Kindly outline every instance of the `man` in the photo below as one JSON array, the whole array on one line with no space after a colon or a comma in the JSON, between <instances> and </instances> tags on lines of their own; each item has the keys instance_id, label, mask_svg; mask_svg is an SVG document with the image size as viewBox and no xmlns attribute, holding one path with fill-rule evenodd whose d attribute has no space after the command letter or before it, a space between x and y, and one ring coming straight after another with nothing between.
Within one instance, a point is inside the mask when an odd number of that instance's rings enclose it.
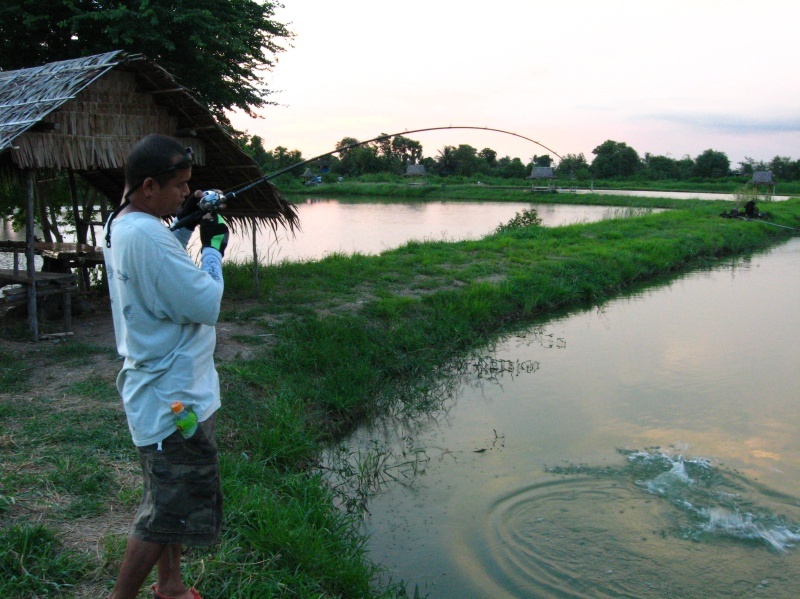
<instances>
[{"instance_id":1,"label":"man","mask_svg":"<svg viewBox=\"0 0 800 599\"><path fill-rule=\"evenodd\" d=\"M164 225L163 216L193 213L200 191L190 198L188 183L192 174L192 152L171 137L150 134L133 148L126 163L124 201L105 226L106 248L104 252L118 353L125 359L117 380L132 437L143 469L144 492L115 585L109 599L135 598L147 575L157 566L157 583L153 586L154 598L202 599L196 590L183 584L180 570L182 545L213 545L220 535L222 500L217 451L214 435L215 414L220 405L219 381L212 357L216 342L215 328L223 292L222 259L229 233L221 217L208 215L199 222L202 246L200 269L187 254L186 246L196 225L172 232ZM171 405L176 400L196 414L199 424L195 433L187 440L177 431Z\"/></svg>"}]
</instances>

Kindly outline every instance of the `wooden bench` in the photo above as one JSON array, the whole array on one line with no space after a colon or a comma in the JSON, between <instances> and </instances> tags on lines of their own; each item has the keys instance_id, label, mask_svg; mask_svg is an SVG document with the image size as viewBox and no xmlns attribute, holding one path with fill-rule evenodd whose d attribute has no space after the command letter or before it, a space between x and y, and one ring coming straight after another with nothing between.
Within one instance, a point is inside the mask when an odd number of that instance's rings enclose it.
<instances>
[{"instance_id":1,"label":"wooden bench","mask_svg":"<svg viewBox=\"0 0 800 599\"><path fill-rule=\"evenodd\" d=\"M77 276L71 273L36 272L35 278L36 299L62 294L63 323L67 331L71 330L72 294L78 291ZM6 310L16 306L27 304L30 282L26 272L12 269L0 269L0 287L3 287L3 294L0 298L0 305Z\"/></svg>"}]
</instances>

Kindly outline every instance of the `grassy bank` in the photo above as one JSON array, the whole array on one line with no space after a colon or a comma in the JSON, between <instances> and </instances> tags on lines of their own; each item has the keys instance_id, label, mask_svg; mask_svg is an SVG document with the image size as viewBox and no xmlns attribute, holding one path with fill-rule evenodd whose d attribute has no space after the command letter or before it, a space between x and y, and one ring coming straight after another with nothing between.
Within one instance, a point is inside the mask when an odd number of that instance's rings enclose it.
<instances>
[{"instance_id":1,"label":"grassy bank","mask_svg":"<svg viewBox=\"0 0 800 599\"><path fill-rule=\"evenodd\" d=\"M498 180L491 181L457 177L430 177L422 184L405 181L401 179L377 181L345 180L341 182L331 181L319 186L303 186L294 181L282 189L289 193L310 196L343 195L352 196L423 198L431 200L480 199L490 200L499 196L509 202L509 193L518 201L560 201L566 203L584 203L584 195L577 199L570 193L553 194L544 192L531 192L531 183L520 180ZM746 180L727 179L723 180L673 181L632 181L628 180L582 181L555 180L553 184L556 188L569 189L573 187L584 190L673 191L699 193L736 193L746 190ZM776 190L779 195L800 195L800 182L783 182ZM631 196L623 196L629 201ZM531 200L526 197L537 198Z\"/></svg>"},{"instance_id":2,"label":"grassy bank","mask_svg":"<svg viewBox=\"0 0 800 599\"><path fill-rule=\"evenodd\" d=\"M719 218L723 205L697 202L663 214L556 228L521 228L475 241L413 243L378 256L332 256L319 262L261 267L259 298L253 299L252 265L227 265L224 311L220 328L235 328L242 355L219 363L224 404L219 423L226 502L225 534L220 548L188 553L188 579L197 579L205 597L392 597L403 591L385 580L374 586L380 570L370 561L356 528L358 513L334 508L337 499L315 467L322 446L382 412L424 410L446 366L505 331L562 307L601 303L629 287L770 246L798 232L761 223ZM137 466L112 380L119 365L111 352L91 343L68 343L38 348L35 361L24 362L6 350L0 352L0 400L2 472L0 495L0 597L67 596L98 597L113 578L125 538L119 527L97 526L115 514L127 525L138 501ZM800 199L767 206L775 224L800 228ZM73 363L71 379L41 382L48 368ZM368 462L350 472L355 479L369 479ZM86 547L72 540L88 531ZM88 358L94 366L82 371Z\"/></svg>"}]
</instances>

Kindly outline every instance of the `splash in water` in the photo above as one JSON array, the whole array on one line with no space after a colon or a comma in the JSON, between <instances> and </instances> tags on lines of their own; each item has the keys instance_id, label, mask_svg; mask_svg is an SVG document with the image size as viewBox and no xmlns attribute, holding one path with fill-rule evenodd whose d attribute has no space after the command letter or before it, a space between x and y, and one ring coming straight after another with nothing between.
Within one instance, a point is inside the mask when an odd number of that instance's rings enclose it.
<instances>
[{"instance_id":1,"label":"splash in water","mask_svg":"<svg viewBox=\"0 0 800 599\"><path fill-rule=\"evenodd\" d=\"M627 454L629 466L633 473L646 475L636 479L636 485L651 494L662 497L687 515L691 524L683 530L685 536L700 540L704 534L716 535L764 543L778 552L784 552L800 540L800 528L762 507L757 506L748 497L749 493L745 481L714 467L709 459L688 459L681 455L673 456L663 452L636 451Z\"/></svg>"},{"instance_id":2,"label":"splash in water","mask_svg":"<svg viewBox=\"0 0 800 599\"><path fill-rule=\"evenodd\" d=\"M678 536L700 542L710 537L730 538L763 544L778 552L785 552L800 541L800 526L777 514L774 510L757 503L766 496L765 492L742 476L715 466L706 458L687 458L680 454L656 450L619 451L628 458L624 467L594 467L583 465L549 468L549 472L561 474L578 474L627 480L645 492L668 502L678 510L675 520ZM786 497L785 503L795 507L798 503L798 499ZM771 492L770 497L775 498L778 494Z\"/></svg>"}]
</instances>

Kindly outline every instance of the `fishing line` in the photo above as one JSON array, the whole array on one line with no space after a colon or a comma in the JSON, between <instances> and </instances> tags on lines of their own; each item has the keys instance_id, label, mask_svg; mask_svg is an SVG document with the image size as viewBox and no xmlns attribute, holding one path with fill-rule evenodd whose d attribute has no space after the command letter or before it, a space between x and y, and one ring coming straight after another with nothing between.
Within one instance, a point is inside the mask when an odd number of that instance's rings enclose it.
<instances>
[{"instance_id":1,"label":"fishing line","mask_svg":"<svg viewBox=\"0 0 800 599\"><path fill-rule=\"evenodd\" d=\"M430 127L410 130L389 134L383 134L371 139L346 145L326 153L307 159L254 180L238 189L221 194L213 191L206 191L198 202L199 210L180 219L173 223L170 229L174 231L198 220L204 213L217 211L224 204L234 199L239 194L265 183L272 185L269 180L323 158L363 145L409 134L431 131L457 129L463 129L489 131L510 135L529 141L549 151L561 160L564 159L558 153L538 141L517 133L490 127L466 126L451 126Z\"/></svg>"},{"instance_id":2,"label":"fishing line","mask_svg":"<svg viewBox=\"0 0 800 599\"><path fill-rule=\"evenodd\" d=\"M795 231L800 231L800 228L793 227L782 225L775 223L764 221L764 220L748 218L744 217L740 217L742 220L750 222L758 222L769 225L773 226L787 229Z\"/></svg>"}]
</instances>

